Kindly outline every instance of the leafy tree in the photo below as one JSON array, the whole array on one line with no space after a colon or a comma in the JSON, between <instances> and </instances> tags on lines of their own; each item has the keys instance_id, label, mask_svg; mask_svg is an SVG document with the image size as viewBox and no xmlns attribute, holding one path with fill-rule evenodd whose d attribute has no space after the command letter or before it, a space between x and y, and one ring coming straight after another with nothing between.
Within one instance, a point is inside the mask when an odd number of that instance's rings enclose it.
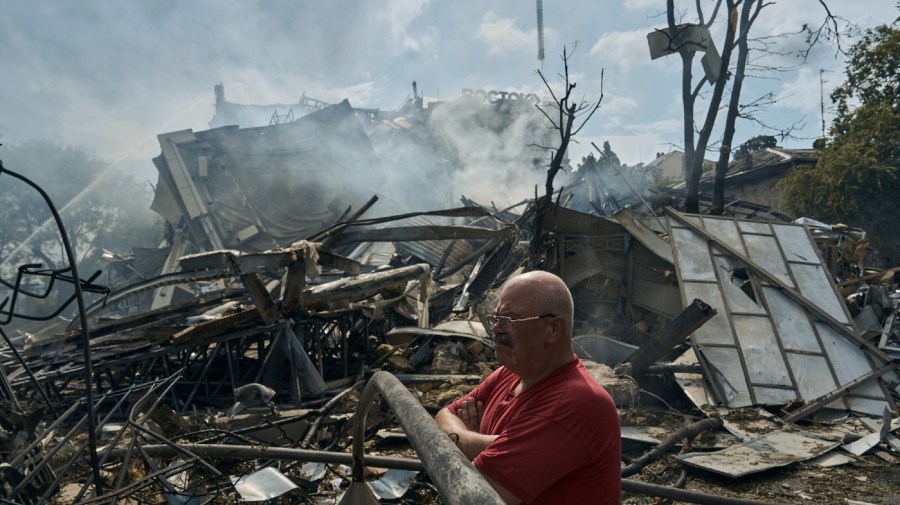
<instances>
[{"instance_id":1,"label":"leafy tree","mask_svg":"<svg viewBox=\"0 0 900 505\"><path fill-rule=\"evenodd\" d=\"M45 141L30 141L22 144L2 146L0 153L4 168L29 179L45 191L60 214L76 257L79 272L84 279L101 267L100 259L104 249L122 255L129 255L133 246L157 246L161 238L161 228L156 225L158 218L150 211L151 189L138 184L132 176L122 174L80 148L59 146ZM21 265L39 263L46 269L60 269L68 266L62 240L51 213L41 195L23 181L5 173L0 176L0 204L5 216L0 222L0 274L6 282L14 281L16 269Z\"/></svg>"},{"instance_id":2,"label":"leafy tree","mask_svg":"<svg viewBox=\"0 0 900 505\"><path fill-rule=\"evenodd\" d=\"M890 261L900 257L900 237L897 233L897 217L900 213L900 172L900 95L898 91L900 80L900 34L895 20L894 26L881 26L869 31L865 37L850 49L846 82L832 93L832 100L837 103L838 113L830 131L834 138L822 149L817 166L794 169L783 181L787 202L793 212L827 222L841 222L868 230L872 244ZM860 106L852 108L851 98L859 100Z\"/></svg>"},{"instance_id":3,"label":"leafy tree","mask_svg":"<svg viewBox=\"0 0 900 505\"><path fill-rule=\"evenodd\" d=\"M752 154L757 151L767 148L776 147L777 143L775 137L770 135L759 135L750 139L735 150L734 151L734 159L748 165L752 164ZM717 177L719 174L718 169L721 165L717 163ZM724 170L722 170L722 176L724 179Z\"/></svg>"},{"instance_id":4,"label":"leafy tree","mask_svg":"<svg viewBox=\"0 0 900 505\"><path fill-rule=\"evenodd\" d=\"M852 103L855 99L862 103L871 103L885 101L890 102L896 111L900 103L900 30L896 27L900 21L899 17L892 26L882 25L868 31L865 35L849 52L849 60L846 72L847 80L832 92L831 99L836 105L836 114L832 134L840 134L846 132L848 120L852 119Z\"/></svg>"}]
</instances>

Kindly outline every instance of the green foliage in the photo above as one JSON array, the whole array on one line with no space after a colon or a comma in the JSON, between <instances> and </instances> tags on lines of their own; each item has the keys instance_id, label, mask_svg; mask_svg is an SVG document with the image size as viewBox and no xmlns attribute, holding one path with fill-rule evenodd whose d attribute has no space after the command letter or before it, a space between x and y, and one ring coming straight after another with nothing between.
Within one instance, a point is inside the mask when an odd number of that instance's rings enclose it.
<instances>
[{"instance_id":1,"label":"green foliage","mask_svg":"<svg viewBox=\"0 0 900 505\"><path fill-rule=\"evenodd\" d=\"M103 248L127 256L135 246L156 245L161 238L161 228L157 225L158 219L149 208L152 198L151 189L136 182L133 177L125 175L79 148L64 147L43 141L32 141L17 145L4 145L0 150L4 167L31 180L46 192L59 212L78 260L80 273L87 277L97 266ZM5 278L10 269L24 263L41 263L46 268L60 268L67 265L60 236L46 203L37 191L22 181L4 173L0 178L0 204L4 210L4 219L0 221L0 236L4 237L0 247L0 257Z\"/></svg>"},{"instance_id":2,"label":"green foliage","mask_svg":"<svg viewBox=\"0 0 900 505\"><path fill-rule=\"evenodd\" d=\"M831 97L836 106L837 110L832 132L835 135L843 133L849 128L848 121L852 120L853 102L857 101L864 104L886 101L892 105L894 111L900 110L900 78L898 72L900 65L900 30L898 28L899 17L892 26L882 25L868 31L864 37L850 49L848 66L846 70L846 81L832 92Z\"/></svg>"},{"instance_id":3,"label":"green foliage","mask_svg":"<svg viewBox=\"0 0 900 505\"><path fill-rule=\"evenodd\" d=\"M840 222L865 229L876 248L887 258L900 259L900 237L897 226L897 217L900 213L900 171L900 115L887 100L862 105L846 118L844 131L823 149L816 167L795 168L783 182L786 190L785 195L793 212L826 222Z\"/></svg>"},{"instance_id":4,"label":"green foliage","mask_svg":"<svg viewBox=\"0 0 900 505\"><path fill-rule=\"evenodd\" d=\"M873 245L890 261L900 260L900 235L896 224L900 209L900 140L900 32L896 26L880 26L870 31L850 50L845 82L832 94L838 112L831 129L832 140L820 148L820 157L817 166L794 169L782 182L787 202L793 212L826 222L842 222L866 230Z\"/></svg>"}]
</instances>

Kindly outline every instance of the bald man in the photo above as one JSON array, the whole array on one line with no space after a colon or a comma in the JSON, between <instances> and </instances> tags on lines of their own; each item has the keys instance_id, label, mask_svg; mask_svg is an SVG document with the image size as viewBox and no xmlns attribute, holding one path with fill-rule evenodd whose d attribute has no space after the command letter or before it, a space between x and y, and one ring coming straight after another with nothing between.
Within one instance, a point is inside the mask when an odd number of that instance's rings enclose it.
<instances>
[{"instance_id":1,"label":"bald man","mask_svg":"<svg viewBox=\"0 0 900 505\"><path fill-rule=\"evenodd\" d=\"M512 278L504 285L495 315L488 317L494 337L496 358L501 366L469 394L439 411L435 420L508 504L619 504L621 447L617 412L611 397L592 377L572 350L574 306L570 291L560 278L548 272L532 271Z\"/></svg>"}]
</instances>

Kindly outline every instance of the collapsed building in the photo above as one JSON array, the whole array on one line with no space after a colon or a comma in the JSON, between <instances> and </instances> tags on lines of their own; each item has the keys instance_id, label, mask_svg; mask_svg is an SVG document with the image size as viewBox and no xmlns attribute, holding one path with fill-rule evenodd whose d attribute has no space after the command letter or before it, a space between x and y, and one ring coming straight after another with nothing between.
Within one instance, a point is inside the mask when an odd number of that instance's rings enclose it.
<instances>
[{"instance_id":1,"label":"collapsed building","mask_svg":"<svg viewBox=\"0 0 900 505\"><path fill-rule=\"evenodd\" d=\"M770 425L756 434L732 420L723 425L732 438L727 447L681 454L680 464L733 477L826 455L838 446L857 455L881 444L888 450L900 450L890 431L896 430L898 332L896 271L866 272L829 253L834 241L809 225L760 212L758 206L734 204L729 216L690 215L642 201L606 213L576 210L559 203L540 208L533 199L502 208L465 197L455 206L439 192L453 186L452 174L489 161L540 175L541 150L521 150L520 138L537 147L551 143L533 115L533 98L470 91L457 100L425 107L417 93L396 112L354 108L347 101L331 104L305 97L290 107L243 106L225 101L222 85L216 87L216 116L208 131L186 130L159 134L158 179L152 208L166 220L166 237L161 248L135 250L133 256L113 266L114 286L93 300L66 328L9 338L0 366L5 413L0 414L4 500L19 503L113 501L143 494L184 502L230 494L254 500L243 479L268 478L261 500L302 493L305 498L339 499L323 482L323 464L354 466L343 477L344 504L363 482L362 465L428 473L446 503L462 503L468 498L446 488L421 433L404 430L419 459L362 456L361 438L385 433L392 419L424 415L395 407L405 399L382 374L388 373L419 393L416 402L437 409L491 370L491 340L482 318L491 313L504 280L517 271L540 268L558 273L571 289L576 303L575 349L624 410L662 396L682 395L684 407L714 418L747 408ZM518 139L490 160L464 150L465 142L449 135L448 123ZM865 419L876 438L864 427L840 437L784 427L846 417ZM394 412L368 412L376 386ZM587 209L610 209L601 192L589 191ZM665 496L665 491L625 480L623 489ZM852 276L852 304L837 282L839 272ZM98 440L84 439L84 425L94 425ZM411 178L418 198L404 201L409 184ZM452 384L443 396L434 384ZM243 126L243 121L266 121L267 125ZM624 477L640 471L628 464ZM623 437L643 435L623 428Z\"/></svg>"}]
</instances>

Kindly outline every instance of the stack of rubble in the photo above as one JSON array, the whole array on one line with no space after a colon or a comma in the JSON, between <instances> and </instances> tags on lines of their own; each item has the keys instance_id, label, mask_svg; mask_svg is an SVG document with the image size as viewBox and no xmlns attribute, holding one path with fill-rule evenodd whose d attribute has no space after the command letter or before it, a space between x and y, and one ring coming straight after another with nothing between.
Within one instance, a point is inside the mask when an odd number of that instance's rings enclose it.
<instances>
[{"instance_id":1,"label":"stack of rubble","mask_svg":"<svg viewBox=\"0 0 900 505\"><path fill-rule=\"evenodd\" d=\"M320 180L304 201L264 192L244 179L258 176L291 195L296 157L321 163L343 158L335 149L291 144L308 126L292 125L292 135L222 129L161 135L160 182L154 206L170 223L170 239L160 251L136 251L117 286L87 307L69 327L19 335L0 357L0 464L4 477L0 498L12 503L85 502L165 497L170 503L198 503L206 499L332 499L348 486L350 414L366 380L377 370L388 370L414 391L432 413L474 386L496 366L484 316L493 313L499 288L512 273L537 267L558 273L573 291L576 307L575 350L617 400L626 441L658 447L641 456L624 455L623 476L640 476L642 468L687 439L676 464L734 478L814 458L854 459L871 450L896 462L900 379L895 361L900 352L897 271L867 272L860 265L850 294L840 291L834 263L807 223L684 214L671 208L658 215L640 216L626 207L610 216L587 215L561 206L502 213L467 201L461 208L366 218L377 203ZM408 470L408 474L381 473L376 487L382 499L422 499L435 493L410 460L387 455L366 458L367 465ZM366 434L379 449L403 440L390 411L369 415ZM638 411L662 404L675 419L702 419L686 429L637 426ZM359 134L344 106L320 111L312 131L330 128L346 137ZM265 142L266 172L247 171L258 157L258 142ZM626 479L625 491L653 493L633 482ZM148 272L155 263L157 275L128 278L128 272ZM353 160L367 159L368 149L358 149Z\"/></svg>"}]
</instances>

